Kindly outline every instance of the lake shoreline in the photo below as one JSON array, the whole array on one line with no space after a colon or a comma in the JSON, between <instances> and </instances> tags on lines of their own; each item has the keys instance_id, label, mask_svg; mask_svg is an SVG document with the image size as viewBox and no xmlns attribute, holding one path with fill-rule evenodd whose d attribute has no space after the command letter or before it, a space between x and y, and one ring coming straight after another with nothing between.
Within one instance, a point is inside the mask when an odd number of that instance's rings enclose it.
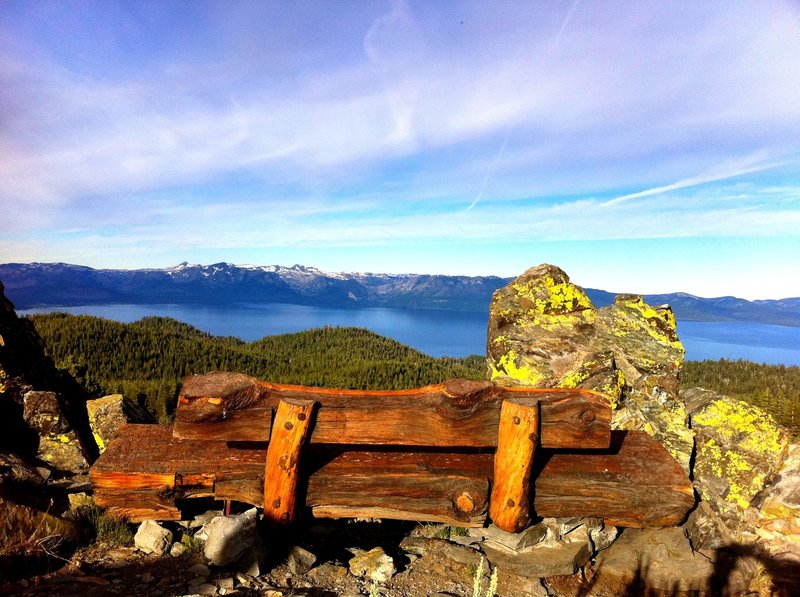
<instances>
[{"instance_id":1,"label":"lake shoreline","mask_svg":"<svg viewBox=\"0 0 800 597\"><path fill-rule=\"evenodd\" d=\"M473 354L484 355L489 314L472 311L457 311L441 309L414 309L386 307L332 308L284 303L195 304L176 303L143 305L135 304L109 303L74 306L51 306L17 310L18 315L58 312L95 316L125 323L130 323L149 316L169 317L188 324L214 336L233 336L249 342L272 336L328 326L365 328L403 343L434 357L461 357ZM694 361L727 359L732 360L742 359L762 363L792 366L800 366L800 327L744 322L678 320L678 335L686 348L686 359Z\"/></svg>"}]
</instances>

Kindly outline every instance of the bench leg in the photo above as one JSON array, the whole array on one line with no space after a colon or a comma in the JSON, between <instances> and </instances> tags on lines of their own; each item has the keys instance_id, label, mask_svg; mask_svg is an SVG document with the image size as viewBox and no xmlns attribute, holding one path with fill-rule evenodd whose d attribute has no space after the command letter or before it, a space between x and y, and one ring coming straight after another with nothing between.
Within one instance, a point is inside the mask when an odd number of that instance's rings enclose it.
<instances>
[{"instance_id":1,"label":"bench leg","mask_svg":"<svg viewBox=\"0 0 800 597\"><path fill-rule=\"evenodd\" d=\"M277 525L288 525L294 521L296 508L299 462L303 444L311 431L311 420L316 402L309 400L294 400L282 399L278 407L267 452L264 481L264 518L270 523Z\"/></svg>"},{"instance_id":2,"label":"bench leg","mask_svg":"<svg viewBox=\"0 0 800 597\"><path fill-rule=\"evenodd\" d=\"M522 404L511 399L504 401L501 408L497 449L494 462L494 478L490 501L490 517L496 526L508 532L518 532L530 525L530 493L532 489L531 476L533 460L539 437L539 404Z\"/></svg>"}]
</instances>

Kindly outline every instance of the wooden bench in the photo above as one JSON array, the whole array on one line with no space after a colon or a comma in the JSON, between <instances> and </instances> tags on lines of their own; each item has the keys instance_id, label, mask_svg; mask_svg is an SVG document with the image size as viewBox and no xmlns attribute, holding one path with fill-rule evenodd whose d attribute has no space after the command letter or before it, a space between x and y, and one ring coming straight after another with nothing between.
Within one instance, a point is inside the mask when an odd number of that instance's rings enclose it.
<instances>
[{"instance_id":1,"label":"wooden bench","mask_svg":"<svg viewBox=\"0 0 800 597\"><path fill-rule=\"evenodd\" d=\"M317 517L387 518L442 522L462 526L482 526L489 516L502 529L515 532L529 525L532 516L596 516L621 526L665 526L679 523L695 501L691 484L681 469L658 442L641 432L610 432L610 405L603 395L584 390L549 390L499 387L489 382L458 380L407 391L353 391L272 384L231 372L188 377L181 390L174 427L126 425L90 471L96 502L132 520L180 518L181 499L203 497L244 502L263 507L265 518L275 524L290 524L304 507Z\"/></svg>"}]
</instances>

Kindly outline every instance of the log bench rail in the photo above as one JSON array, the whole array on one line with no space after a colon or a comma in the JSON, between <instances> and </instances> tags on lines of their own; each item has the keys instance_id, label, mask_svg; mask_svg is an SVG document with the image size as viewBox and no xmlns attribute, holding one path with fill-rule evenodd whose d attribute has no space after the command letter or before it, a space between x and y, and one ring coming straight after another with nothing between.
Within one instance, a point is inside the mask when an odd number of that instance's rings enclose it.
<instances>
[{"instance_id":1,"label":"log bench rail","mask_svg":"<svg viewBox=\"0 0 800 597\"><path fill-rule=\"evenodd\" d=\"M503 530L514 532L525 528L534 516L598 516L623 526L666 526L679 523L695 501L690 481L660 443L641 432L610 432L610 402L602 395L588 390L507 388L488 382L457 379L413 390L393 391L340 390L276 384L233 373L218 372L186 378L179 399L174 426L126 425L90 471L96 502L131 520L180 518L179 502L183 498L204 497L239 501L263 507L265 518L276 525L290 524L304 507L316 517L390 518L442 522L463 526L483 526L488 516Z\"/></svg>"}]
</instances>

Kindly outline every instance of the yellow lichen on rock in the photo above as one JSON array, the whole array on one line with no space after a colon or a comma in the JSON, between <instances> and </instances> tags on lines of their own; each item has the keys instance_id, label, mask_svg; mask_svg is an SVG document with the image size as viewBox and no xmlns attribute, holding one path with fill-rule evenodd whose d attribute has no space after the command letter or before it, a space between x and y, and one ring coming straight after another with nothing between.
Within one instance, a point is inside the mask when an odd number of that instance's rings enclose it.
<instances>
[{"instance_id":1,"label":"yellow lichen on rock","mask_svg":"<svg viewBox=\"0 0 800 597\"><path fill-rule=\"evenodd\" d=\"M534 314L564 314L585 309L594 309L590 300L583 290L569 282L568 277L559 270L555 274L544 269L538 277L527 277L529 273L541 270L535 267L524 274L521 281L511 283L511 289L515 292L520 305Z\"/></svg>"},{"instance_id":2,"label":"yellow lichen on rock","mask_svg":"<svg viewBox=\"0 0 800 597\"><path fill-rule=\"evenodd\" d=\"M785 448L785 435L771 416L757 407L738 400L714 400L705 408L691 418L694 425L713 427L717 433L730 440L735 440L742 450L753 452L779 452Z\"/></svg>"},{"instance_id":3,"label":"yellow lichen on rock","mask_svg":"<svg viewBox=\"0 0 800 597\"><path fill-rule=\"evenodd\" d=\"M521 367L517 366L517 356L514 350L512 349L502 356L498 362L497 367L492 366L491 373L491 379L493 380L500 376L506 376L511 379L522 383L526 385L534 385L541 379L541 375L535 371L523 366Z\"/></svg>"},{"instance_id":4,"label":"yellow lichen on rock","mask_svg":"<svg viewBox=\"0 0 800 597\"><path fill-rule=\"evenodd\" d=\"M702 409L692 415L691 424L696 433L695 478L704 498L715 503L723 511L730 509L732 515L750 507L755 496L764 489L765 483L772 478L785 458L787 447L787 434L769 415L757 407L728 397L722 397L710 400Z\"/></svg>"}]
</instances>

